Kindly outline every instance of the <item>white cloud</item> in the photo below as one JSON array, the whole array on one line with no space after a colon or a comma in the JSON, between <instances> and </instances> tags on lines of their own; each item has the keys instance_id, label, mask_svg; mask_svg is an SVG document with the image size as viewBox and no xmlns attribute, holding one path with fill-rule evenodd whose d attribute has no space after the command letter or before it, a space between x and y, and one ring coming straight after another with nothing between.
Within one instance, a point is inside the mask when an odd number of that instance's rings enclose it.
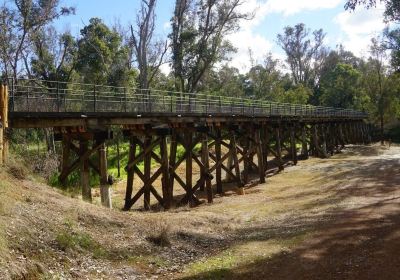
<instances>
[{"instance_id":1,"label":"white cloud","mask_svg":"<svg viewBox=\"0 0 400 280\"><path fill-rule=\"evenodd\" d=\"M334 22L338 24L343 34L337 41L338 45L340 43L347 49L351 51L356 55L361 56L366 56L368 53L368 48L371 42L371 38L375 37L380 34L386 25L383 23L383 14L384 8L381 4L376 7L368 10L362 7L358 8L353 12L346 11L339 14L335 17Z\"/></svg>"},{"instance_id":2,"label":"white cloud","mask_svg":"<svg viewBox=\"0 0 400 280\"><path fill-rule=\"evenodd\" d=\"M296 14L305 11L317 10L322 9L329 9L337 7L338 5L342 3L342 0L318 0L320 1L312 0L270 0L264 5L268 6L265 8L270 12L278 13L282 13L284 16L288 16Z\"/></svg>"},{"instance_id":3,"label":"white cloud","mask_svg":"<svg viewBox=\"0 0 400 280\"><path fill-rule=\"evenodd\" d=\"M251 20L243 20L240 24L240 31L230 35L227 37L238 50L238 53L234 54L230 64L243 72L248 70L250 66L249 55L249 48L251 48L253 52L253 56L256 61L261 61L266 54L271 51L274 43L268 40L255 32L258 25L270 14L274 13L283 14L283 16L288 16L308 10L314 10L335 8L337 6L342 3L342 0L322 0L318 1L314 0L270 0L266 1L252 0L248 0L239 8L241 13L250 13L254 12L254 18ZM277 58L283 58L281 54L273 53L273 56Z\"/></svg>"},{"instance_id":4,"label":"white cloud","mask_svg":"<svg viewBox=\"0 0 400 280\"><path fill-rule=\"evenodd\" d=\"M260 35L251 33L248 29L247 31L241 31L231 35L228 38L237 49L237 53L234 54L230 65L239 69L240 72L246 72L250 67L249 48L251 48L255 60L261 60L264 55L271 51L273 44L264 37Z\"/></svg>"}]
</instances>

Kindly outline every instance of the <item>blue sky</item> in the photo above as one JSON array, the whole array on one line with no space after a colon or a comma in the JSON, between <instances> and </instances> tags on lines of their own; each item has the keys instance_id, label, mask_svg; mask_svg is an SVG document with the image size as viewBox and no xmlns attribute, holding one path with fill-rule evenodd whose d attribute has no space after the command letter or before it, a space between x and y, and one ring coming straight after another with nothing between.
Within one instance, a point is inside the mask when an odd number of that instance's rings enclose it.
<instances>
[{"instance_id":1,"label":"blue sky","mask_svg":"<svg viewBox=\"0 0 400 280\"><path fill-rule=\"evenodd\" d=\"M343 9L345 0L242 0L246 2L240 7L244 11L255 11L255 16L253 20L240 22L241 29L237 32L228 36L231 41L238 51L232 58L231 65L244 72L249 66L248 48L251 48L255 59L261 61L267 52L272 52L274 56L283 60L285 55L276 43L276 35L281 32L286 25L293 25L302 22L309 28L313 30L321 28L327 33L325 42L329 47L333 48L340 43L357 55L366 56L370 39L378 34L385 26L382 19L383 8L380 4L376 9L367 10L360 8L351 13ZM79 30L87 23L91 17L98 17L103 19L108 25L118 21L124 26L134 22L136 12L139 8L140 0L61 0L63 5L76 7L76 15L63 18L56 22L57 28L61 30L68 29L75 35L79 35ZM174 0L159 0L156 11L157 17L157 35L164 38L169 32L169 26L168 22L172 15Z\"/></svg>"}]
</instances>

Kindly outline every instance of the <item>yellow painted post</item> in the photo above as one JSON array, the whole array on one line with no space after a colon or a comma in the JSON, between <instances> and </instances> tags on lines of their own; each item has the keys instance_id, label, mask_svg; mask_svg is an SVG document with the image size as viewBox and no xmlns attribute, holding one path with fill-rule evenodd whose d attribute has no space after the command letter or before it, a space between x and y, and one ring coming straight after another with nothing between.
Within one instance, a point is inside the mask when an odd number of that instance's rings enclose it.
<instances>
[{"instance_id":1,"label":"yellow painted post","mask_svg":"<svg viewBox=\"0 0 400 280\"><path fill-rule=\"evenodd\" d=\"M5 86L4 85L0 85L0 122L1 120L0 127L0 164L2 164L4 163L3 152L4 148L3 150L4 140L3 142L4 136L4 127L3 122L4 124L3 110L3 106L4 102L3 99L5 88Z\"/></svg>"},{"instance_id":2,"label":"yellow painted post","mask_svg":"<svg viewBox=\"0 0 400 280\"><path fill-rule=\"evenodd\" d=\"M9 150L9 146L7 134L8 122L8 89L7 85L2 85L2 89L0 97L0 107L1 113L2 131L1 135L2 149L2 163L3 163L7 162Z\"/></svg>"},{"instance_id":3,"label":"yellow painted post","mask_svg":"<svg viewBox=\"0 0 400 280\"><path fill-rule=\"evenodd\" d=\"M4 105L4 128L8 128L9 127L8 122L8 100L9 98L8 87L6 84L4 87Z\"/></svg>"}]
</instances>

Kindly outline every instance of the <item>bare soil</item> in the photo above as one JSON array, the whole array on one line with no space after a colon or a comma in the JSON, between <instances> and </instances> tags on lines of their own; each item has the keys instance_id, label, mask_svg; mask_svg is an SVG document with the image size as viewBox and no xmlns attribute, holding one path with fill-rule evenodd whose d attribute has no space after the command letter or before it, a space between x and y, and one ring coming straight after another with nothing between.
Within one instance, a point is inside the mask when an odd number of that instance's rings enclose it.
<instances>
[{"instance_id":1,"label":"bare soil","mask_svg":"<svg viewBox=\"0 0 400 280\"><path fill-rule=\"evenodd\" d=\"M400 146L383 147L372 145L368 146L351 146L329 159L313 158L288 167L282 172L267 179L267 183L246 188L245 195L238 195L234 188L228 188L224 196L217 197L212 205L203 204L195 208L182 207L166 212L155 211L148 213L140 211L121 212L118 208L110 210L69 197L31 177L14 176L5 169L0 172L0 279L252 279L400 279ZM123 204L123 182L115 188L115 207Z\"/></svg>"}]
</instances>

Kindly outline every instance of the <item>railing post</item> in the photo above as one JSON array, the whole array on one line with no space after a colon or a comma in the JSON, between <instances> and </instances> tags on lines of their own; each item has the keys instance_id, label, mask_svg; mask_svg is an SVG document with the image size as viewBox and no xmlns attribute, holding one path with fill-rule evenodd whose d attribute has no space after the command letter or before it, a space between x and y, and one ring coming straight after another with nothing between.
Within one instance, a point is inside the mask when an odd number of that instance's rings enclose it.
<instances>
[{"instance_id":1,"label":"railing post","mask_svg":"<svg viewBox=\"0 0 400 280\"><path fill-rule=\"evenodd\" d=\"M207 115L208 113L208 93L206 96L205 112Z\"/></svg>"},{"instance_id":2,"label":"railing post","mask_svg":"<svg viewBox=\"0 0 400 280\"><path fill-rule=\"evenodd\" d=\"M15 92L14 94L15 90L15 83L14 76L11 80L11 104L10 108L11 106L11 111L14 111L14 100L15 102L14 98L15 94L14 96Z\"/></svg>"},{"instance_id":3,"label":"railing post","mask_svg":"<svg viewBox=\"0 0 400 280\"><path fill-rule=\"evenodd\" d=\"M93 92L93 102L94 100L93 107L95 113L96 111L96 86L94 83Z\"/></svg>"},{"instance_id":4,"label":"railing post","mask_svg":"<svg viewBox=\"0 0 400 280\"><path fill-rule=\"evenodd\" d=\"M60 112L60 105L59 90L59 82L57 82L57 96L56 94L57 98L57 102L56 100L57 104L57 112Z\"/></svg>"},{"instance_id":5,"label":"railing post","mask_svg":"<svg viewBox=\"0 0 400 280\"><path fill-rule=\"evenodd\" d=\"M221 100L221 96L219 96L219 113L223 112L222 111L222 105Z\"/></svg>"},{"instance_id":6,"label":"railing post","mask_svg":"<svg viewBox=\"0 0 400 280\"><path fill-rule=\"evenodd\" d=\"M125 86L124 89L124 111L127 112L127 91Z\"/></svg>"},{"instance_id":7,"label":"railing post","mask_svg":"<svg viewBox=\"0 0 400 280\"><path fill-rule=\"evenodd\" d=\"M147 105L148 103L149 112L151 113L152 111L152 107L150 93L151 95L150 89L146 89Z\"/></svg>"},{"instance_id":8,"label":"railing post","mask_svg":"<svg viewBox=\"0 0 400 280\"><path fill-rule=\"evenodd\" d=\"M30 86L28 81L27 92L27 100L26 98L27 104L27 110L29 113L30 108L29 103L29 94Z\"/></svg>"}]
</instances>

